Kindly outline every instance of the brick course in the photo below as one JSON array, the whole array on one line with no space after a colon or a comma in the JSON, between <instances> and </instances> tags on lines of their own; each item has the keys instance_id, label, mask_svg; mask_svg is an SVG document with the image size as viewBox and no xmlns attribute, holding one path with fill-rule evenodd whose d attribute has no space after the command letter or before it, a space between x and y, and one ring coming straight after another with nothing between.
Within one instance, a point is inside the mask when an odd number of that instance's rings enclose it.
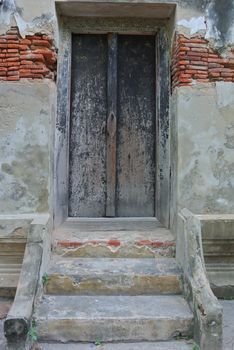
<instances>
[{"instance_id":1,"label":"brick course","mask_svg":"<svg viewBox=\"0 0 234 350\"><path fill-rule=\"evenodd\" d=\"M171 72L172 82L172 88L178 86L191 85L194 81L208 83L206 82L223 81L234 82L234 48L229 50L229 58L222 58L218 52L209 47L209 42L202 37L198 36L190 38L180 34L176 34L173 48Z\"/></svg>"},{"instance_id":2,"label":"brick course","mask_svg":"<svg viewBox=\"0 0 234 350\"><path fill-rule=\"evenodd\" d=\"M0 35L0 81L17 81L22 78L33 79L41 79L46 78L54 80L56 75L56 54L52 39L48 36L42 34L28 35L24 38L21 37L18 27L13 27L4 35Z\"/></svg>"}]
</instances>

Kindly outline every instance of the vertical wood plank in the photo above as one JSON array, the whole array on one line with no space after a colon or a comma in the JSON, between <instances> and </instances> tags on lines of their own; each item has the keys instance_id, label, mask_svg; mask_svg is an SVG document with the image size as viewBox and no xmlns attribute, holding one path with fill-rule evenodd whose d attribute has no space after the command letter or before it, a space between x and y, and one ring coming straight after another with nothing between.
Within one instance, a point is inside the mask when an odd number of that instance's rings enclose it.
<instances>
[{"instance_id":1,"label":"vertical wood plank","mask_svg":"<svg viewBox=\"0 0 234 350\"><path fill-rule=\"evenodd\" d=\"M109 34L108 37L108 88L107 86L108 94L108 109L107 132L107 160L106 164L107 180L107 189L106 212L106 216L115 216L115 203L116 181L116 139L117 117L117 34Z\"/></svg>"},{"instance_id":2,"label":"vertical wood plank","mask_svg":"<svg viewBox=\"0 0 234 350\"><path fill-rule=\"evenodd\" d=\"M156 137L157 143L156 150L157 148L156 189L156 217L161 223L167 227L169 227L170 219L170 185L171 181L170 176L170 118L169 114L170 78L169 49L166 33L163 28L157 33L156 42L157 72L156 71L157 78L156 80L157 84L156 88L157 92L157 133Z\"/></svg>"},{"instance_id":3,"label":"vertical wood plank","mask_svg":"<svg viewBox=\"0 0 234 350\"><path fill-rule=\"evenodd\" d=\"M155 214L155 109L155 41L154 36L134 35L120 35L118 41L118 117L117 140L117 169L116 192L116 216L138 216L153 217Z\"/></svg>"},{"instance_id":4,"label":"vertical wood plank","mask_svg":"<svg viewBox=\"0 0 234 350\"><path fill-rule=\"evenodd\" d=\"M101 217L105 216L106 186L106 130L107 108L107 39L106 35L74 35L73 37L71 105L70 143L69 176L69 216L90 217Z\"/></svg>"}]
</instances>

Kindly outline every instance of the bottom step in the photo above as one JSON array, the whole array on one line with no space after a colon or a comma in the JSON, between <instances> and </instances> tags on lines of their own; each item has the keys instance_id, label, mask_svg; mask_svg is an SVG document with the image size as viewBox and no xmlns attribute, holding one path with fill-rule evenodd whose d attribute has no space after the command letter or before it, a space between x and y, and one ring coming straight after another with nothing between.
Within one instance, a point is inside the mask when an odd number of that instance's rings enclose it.
<instances>
[{"instance_id":1,"label":"bottom step","mask_svg":"<svg viewBox=\"0 0 234 350\"><path fill-rule=\"evenodd\" d=\"M40 341L78 342L95 342L97 339L103 342L123 342L127 341L131 342L142 341L162 341L171 340L178 336L190 336L193 325L193 316L185 300L180 296L55 296L46 296L36 308L35 317L38 337Z\"/></svg>"},{"instance_id":2,"label":"bottom step","mask_svg":"<svg viewBox=\"0 0 234 350\"><path fill-rule=\"evenodd\" d=\"M132 343L121 343L103 344L100 346L96 346L92 343L93 344L83 344L85 343L75 344L40 344L40 348L43 350L100 350L192 350L193 346L190 342L182 341L173 341L169 342L154 342Z\"/></svg>"}]
</instances>

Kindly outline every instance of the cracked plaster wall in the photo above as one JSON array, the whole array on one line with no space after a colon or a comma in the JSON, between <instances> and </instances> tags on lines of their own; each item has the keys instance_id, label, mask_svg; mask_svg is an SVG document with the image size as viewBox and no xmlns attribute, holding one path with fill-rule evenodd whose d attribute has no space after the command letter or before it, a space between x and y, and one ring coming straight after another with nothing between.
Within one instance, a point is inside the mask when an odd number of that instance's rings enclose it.
<instances>
[{"instance_id":1,"label":"cracked plaster wall","mask_svg":"<svg viewBox=\"0 0 234 350\"><path fill-rule=\"evenodd\" d=\"M174 212L184 206L196 212L233 212L233 206L233 117L234 113L233 100L234 92L232 83L198 84L192 87L181 87L174 92L171 108L174 112L174 124L178 134L174 132L173 139L177 150L174 155L173 166L174 177L172 192ZM7 83L0 84L1 96L0 94L1 142L0 149L1 173L0 200L1 210L6 213L12 213L36 211L47 211L51 202L52 186L51 179L52 173L51 160L52 156L48 151L53 145L51 136L53 132L53 107L56 103L55 90L55 84L47 81L41 82L25 80L19 83ZM228 46L234 44L234 0L221 1L217 0L176 0L177 6L175 20L171 20L171 26L181 33L187 35L202 34L211 42L213 46L219 48L224 56ZM58 27L54 1L48 0L35 1L25 0L3 0L0 10L0 34L4 34L12 26L17 25L22 36L39 32L51 35L58 47ZM171 2L170 0L158 0L163 3Z\"/></svg>"},{"instance_id":2,"label":"cracked plaster wall","mask_svg":"<svg viewBox=\"0 0 234 350\"><path fill-rule=\"evenodd\" d=\"M177 118L175 125L178 134L177 149L172 156L177 160L176 164L177 168L175 175L178 180L173 182L174 192L177 196L175 214L185 207L198 214L213 213L233 213L234 209L234 96L234 84L225 82L218 82L206 84L197 84L191 87L179 87L173 95Z\"/></svg>"},{"instance_id":3,"label":"cracked plaster wall","mask_svg":"<svg viewBox=\"0 0 234 350\"><path fill-rule=\"evenodd\" d=\"M51 147L53 143L52 133L54 94L53 95L54 83L49 81L39 82L22 82L0 82L0 89L0 184L0 202L1 214L15 214L39 212L48 212L51 205L51 184L52 166Z\"/></svg>"},{"instance_id":4,"label":"cracked plaster wall","mask_svg":"<svg viewBox=\"0 0 234 350\"><path fill-rule=\"evenodd\" d=\"M4 34L11 26L18 26L20 32L22 36L29 35L33 34L38 32L54 36L56 40L57 34L57 21L54 1L46 0L35 1L25 0L3 0L3 4L0 7L0 34Z\"/></svg>"}]
</instances>

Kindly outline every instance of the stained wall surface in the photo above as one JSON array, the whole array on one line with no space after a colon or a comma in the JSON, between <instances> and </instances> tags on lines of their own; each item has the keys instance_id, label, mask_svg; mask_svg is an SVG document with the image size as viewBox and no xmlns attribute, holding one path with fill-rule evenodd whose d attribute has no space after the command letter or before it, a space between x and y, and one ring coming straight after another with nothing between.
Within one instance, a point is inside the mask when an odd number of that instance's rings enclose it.
<instances>
[{"instance_id":1,"label":"stained wall surface","mask_svg":"<svg viewBox=\"0 0 234 350\"><path fill-rule=\"evenodd\" d=\"M172 68L176 68L176 72L179 84L174 84L171 93L170 107L171 121L171 171L172 175L171 190L171 224L175 223L176 214L183 206L197 213L232 213L234 209L233 159L234 137L234 61L234 4L232 0L223 1L193 0L176 0L177 8L175 14L168 22L168 35L171 49L170 56ZM48 67L52 74L47 76L45 72L39 76L33 75L32 67L29 75L21 70L31 69L22 67L22 54L32 54L31 50L44 50L42 62L27 58L26 66L43 64L48 70L46 58L60 50L58 18L54 1L45 0L39 1L19 0L3 0L0 10L0 56L0 78L0 117L1 121L0 162L0 204L2 213L53 212L53 170L56 166L53 162L55 150L54 141L56 110L56 65ZM18 28L22 40L39 35L42 41L44 35L51 41L51 47L8 47L8 44L18 45L13 39L5 36L12 27ZM180 57L181 50L173 50L175 42L181 35L188 40L191 46L184 45L188 50L182 50L185 54ZM192 45L194 40L204 40L200 47ZM158 3L166 4L172 1L159 0ZM207 59L217 59L212 62Z\"/></svg>"}]
</instances>

